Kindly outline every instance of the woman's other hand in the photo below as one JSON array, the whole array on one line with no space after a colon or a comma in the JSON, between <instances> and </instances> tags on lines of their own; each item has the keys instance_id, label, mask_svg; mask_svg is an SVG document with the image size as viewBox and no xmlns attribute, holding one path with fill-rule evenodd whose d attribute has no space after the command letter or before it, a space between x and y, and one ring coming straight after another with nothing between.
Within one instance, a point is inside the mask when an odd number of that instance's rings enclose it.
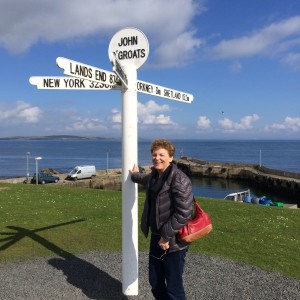
<instances>
[{"instance_id":1,"label":"woman's other hand","mask_svg":"<svg viewBox=\"0 0 300 300\"><path fill-rule=\"evenodd\" d=\"M168 250L169 248L169 241L164 240L162 237L161 237L158 243L161 249L164 250Z\"/></svg>"}]
</instances>

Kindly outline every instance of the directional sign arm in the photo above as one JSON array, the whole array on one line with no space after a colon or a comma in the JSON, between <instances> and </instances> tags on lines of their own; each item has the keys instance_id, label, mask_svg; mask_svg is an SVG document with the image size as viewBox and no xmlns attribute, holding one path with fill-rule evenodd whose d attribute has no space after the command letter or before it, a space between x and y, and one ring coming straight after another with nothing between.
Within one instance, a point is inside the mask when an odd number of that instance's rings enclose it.
<instances>
[{"instance_id":1,"label":"directional sign arm","mask_svg":"<svg viewBox=\"0 0 300 300\"><path fill-rule=\"evenodd\" d=\"M194 98L192 94L190 94L176 90L154 84L145 82L140 80L137 80L137 91L140 92L156 96L170 99L187 103L192 103L193 99Z\"/></svg>"},{"instance_id":2,"label":"directional sign arm","mask_svg":"<svg viewBox=\"0 0 300 300\"><path fill-rule=\"evenodd\" d=\"M117 84L111 85L85 79L66 76L52 76L48 77L40 76L31 76L29 81L32 85L36 85L38 89L53 89L88 90L116 90L121 89L121 86Z\"/></svg>"},{"instance_id":3,"label":"directional sign arm","mask_svg":"<svg viewBox=\"0 0 300 300\"><path fill-rule=\"evenodd\" d=\"M119 79L115 73L97 68L89 65L83 64L79 62L67 59L62 57L58 57L56 60L57 65L61 68L64 69L64 74L71 76L89 80L94 81L95 81L110 85L119 84L120 80Z\"/></svg>"}]
</instances>

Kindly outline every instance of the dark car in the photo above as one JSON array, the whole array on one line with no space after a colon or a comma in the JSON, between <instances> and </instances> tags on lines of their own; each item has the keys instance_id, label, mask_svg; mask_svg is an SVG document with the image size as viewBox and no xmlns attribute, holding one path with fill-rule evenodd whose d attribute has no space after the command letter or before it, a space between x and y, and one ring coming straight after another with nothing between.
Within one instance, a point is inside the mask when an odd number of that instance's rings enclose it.
<instances>
[{"instance_id":1,"label":"dark car","mask_svg":"<svg viewBox=\"0 0 300 300\"><path fill-rule=\"evenodd\" d=\"M47 183L57 183L59 181L59 177L45 172L41 172L39 173L38 174L38 183L44 184ZM36 175L35 173L31 181L32 183L36 183Z\"/></svg>"}]
</instances>

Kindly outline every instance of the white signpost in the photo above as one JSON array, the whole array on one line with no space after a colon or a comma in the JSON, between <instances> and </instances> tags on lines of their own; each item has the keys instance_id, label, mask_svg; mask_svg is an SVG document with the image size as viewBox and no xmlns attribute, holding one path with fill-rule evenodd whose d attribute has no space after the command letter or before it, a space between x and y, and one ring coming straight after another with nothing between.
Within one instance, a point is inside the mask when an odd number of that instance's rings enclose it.
<instances>
[{"instance_id":1,"label":"white signpost","mask_svg":"<svg viewBox=\"0 0 300 300\"><path fill-rule=\"evenodd\" d=\"M64 58L60 57L56 60L58 66L64 70L64 74L68 75L73 77L31 77L29 81L40 89L62 89L111 90L116 89L121 90L122 94L122 290L125 295L138 295L138 222L137 185L132 182L128 171L138 162L137 147L138 143L137 132L137 92L140 92L173 100L189 103L193 102L193 95L164 87L158 85L137 80L137 69L145 63L149 53L149 46L148 41L144 33L135 28L126 28L117 32L111 39L108 50L109 58L113 65L114 73Z\"/></svg>"}]
</instances>

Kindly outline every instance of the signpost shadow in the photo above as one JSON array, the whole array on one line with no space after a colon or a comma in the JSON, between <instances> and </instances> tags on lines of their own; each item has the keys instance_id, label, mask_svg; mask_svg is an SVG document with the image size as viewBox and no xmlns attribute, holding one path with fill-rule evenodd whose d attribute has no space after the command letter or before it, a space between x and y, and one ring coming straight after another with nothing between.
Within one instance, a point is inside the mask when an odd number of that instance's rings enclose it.
<instances>
[{"instance_id":1,"label":"signpost shadow","mask_svg":"<svg viewBox=\"0 0 300 300\"><path fill-rule=\"evenodd\" d=\"M12 226L7 226L8 229L16 230L13 232L0 232L0 236L8 236L4 238L0 238L0 243L5 243L0 246L0 252L5 250L25 237L30 238L52 252L59 256L58 258L52 258L48 260L48 264L57 269L62 270L66 278L67 282L80 289L88 297L92 299L128 299L122 292L122 285L120 281L112 277L107 273L98 268L89 262L76 256L69 252L64 250L36 233L39 232L61 226L65 226L71 224L84 221L83 219L67 222L31 230L22 227Z\"/></svg>"},{"instance_id":2,"label":"signpost shadow","mask_svg":"<svg viewBox=\"0 0 300 300\"><path fill-rule=\"evenodd\" d=\"M107 273L103 271L87 261L78 257L74 255L68 255L67 257L61 258L54 258L48 260L49 265L57 269L62 271L67 278L66 279L70 284L82 290L82 291L88 298L93 299L128 299L122 292L122 285L120 281L112 277Z\"/></svg>"}]
</instances>

